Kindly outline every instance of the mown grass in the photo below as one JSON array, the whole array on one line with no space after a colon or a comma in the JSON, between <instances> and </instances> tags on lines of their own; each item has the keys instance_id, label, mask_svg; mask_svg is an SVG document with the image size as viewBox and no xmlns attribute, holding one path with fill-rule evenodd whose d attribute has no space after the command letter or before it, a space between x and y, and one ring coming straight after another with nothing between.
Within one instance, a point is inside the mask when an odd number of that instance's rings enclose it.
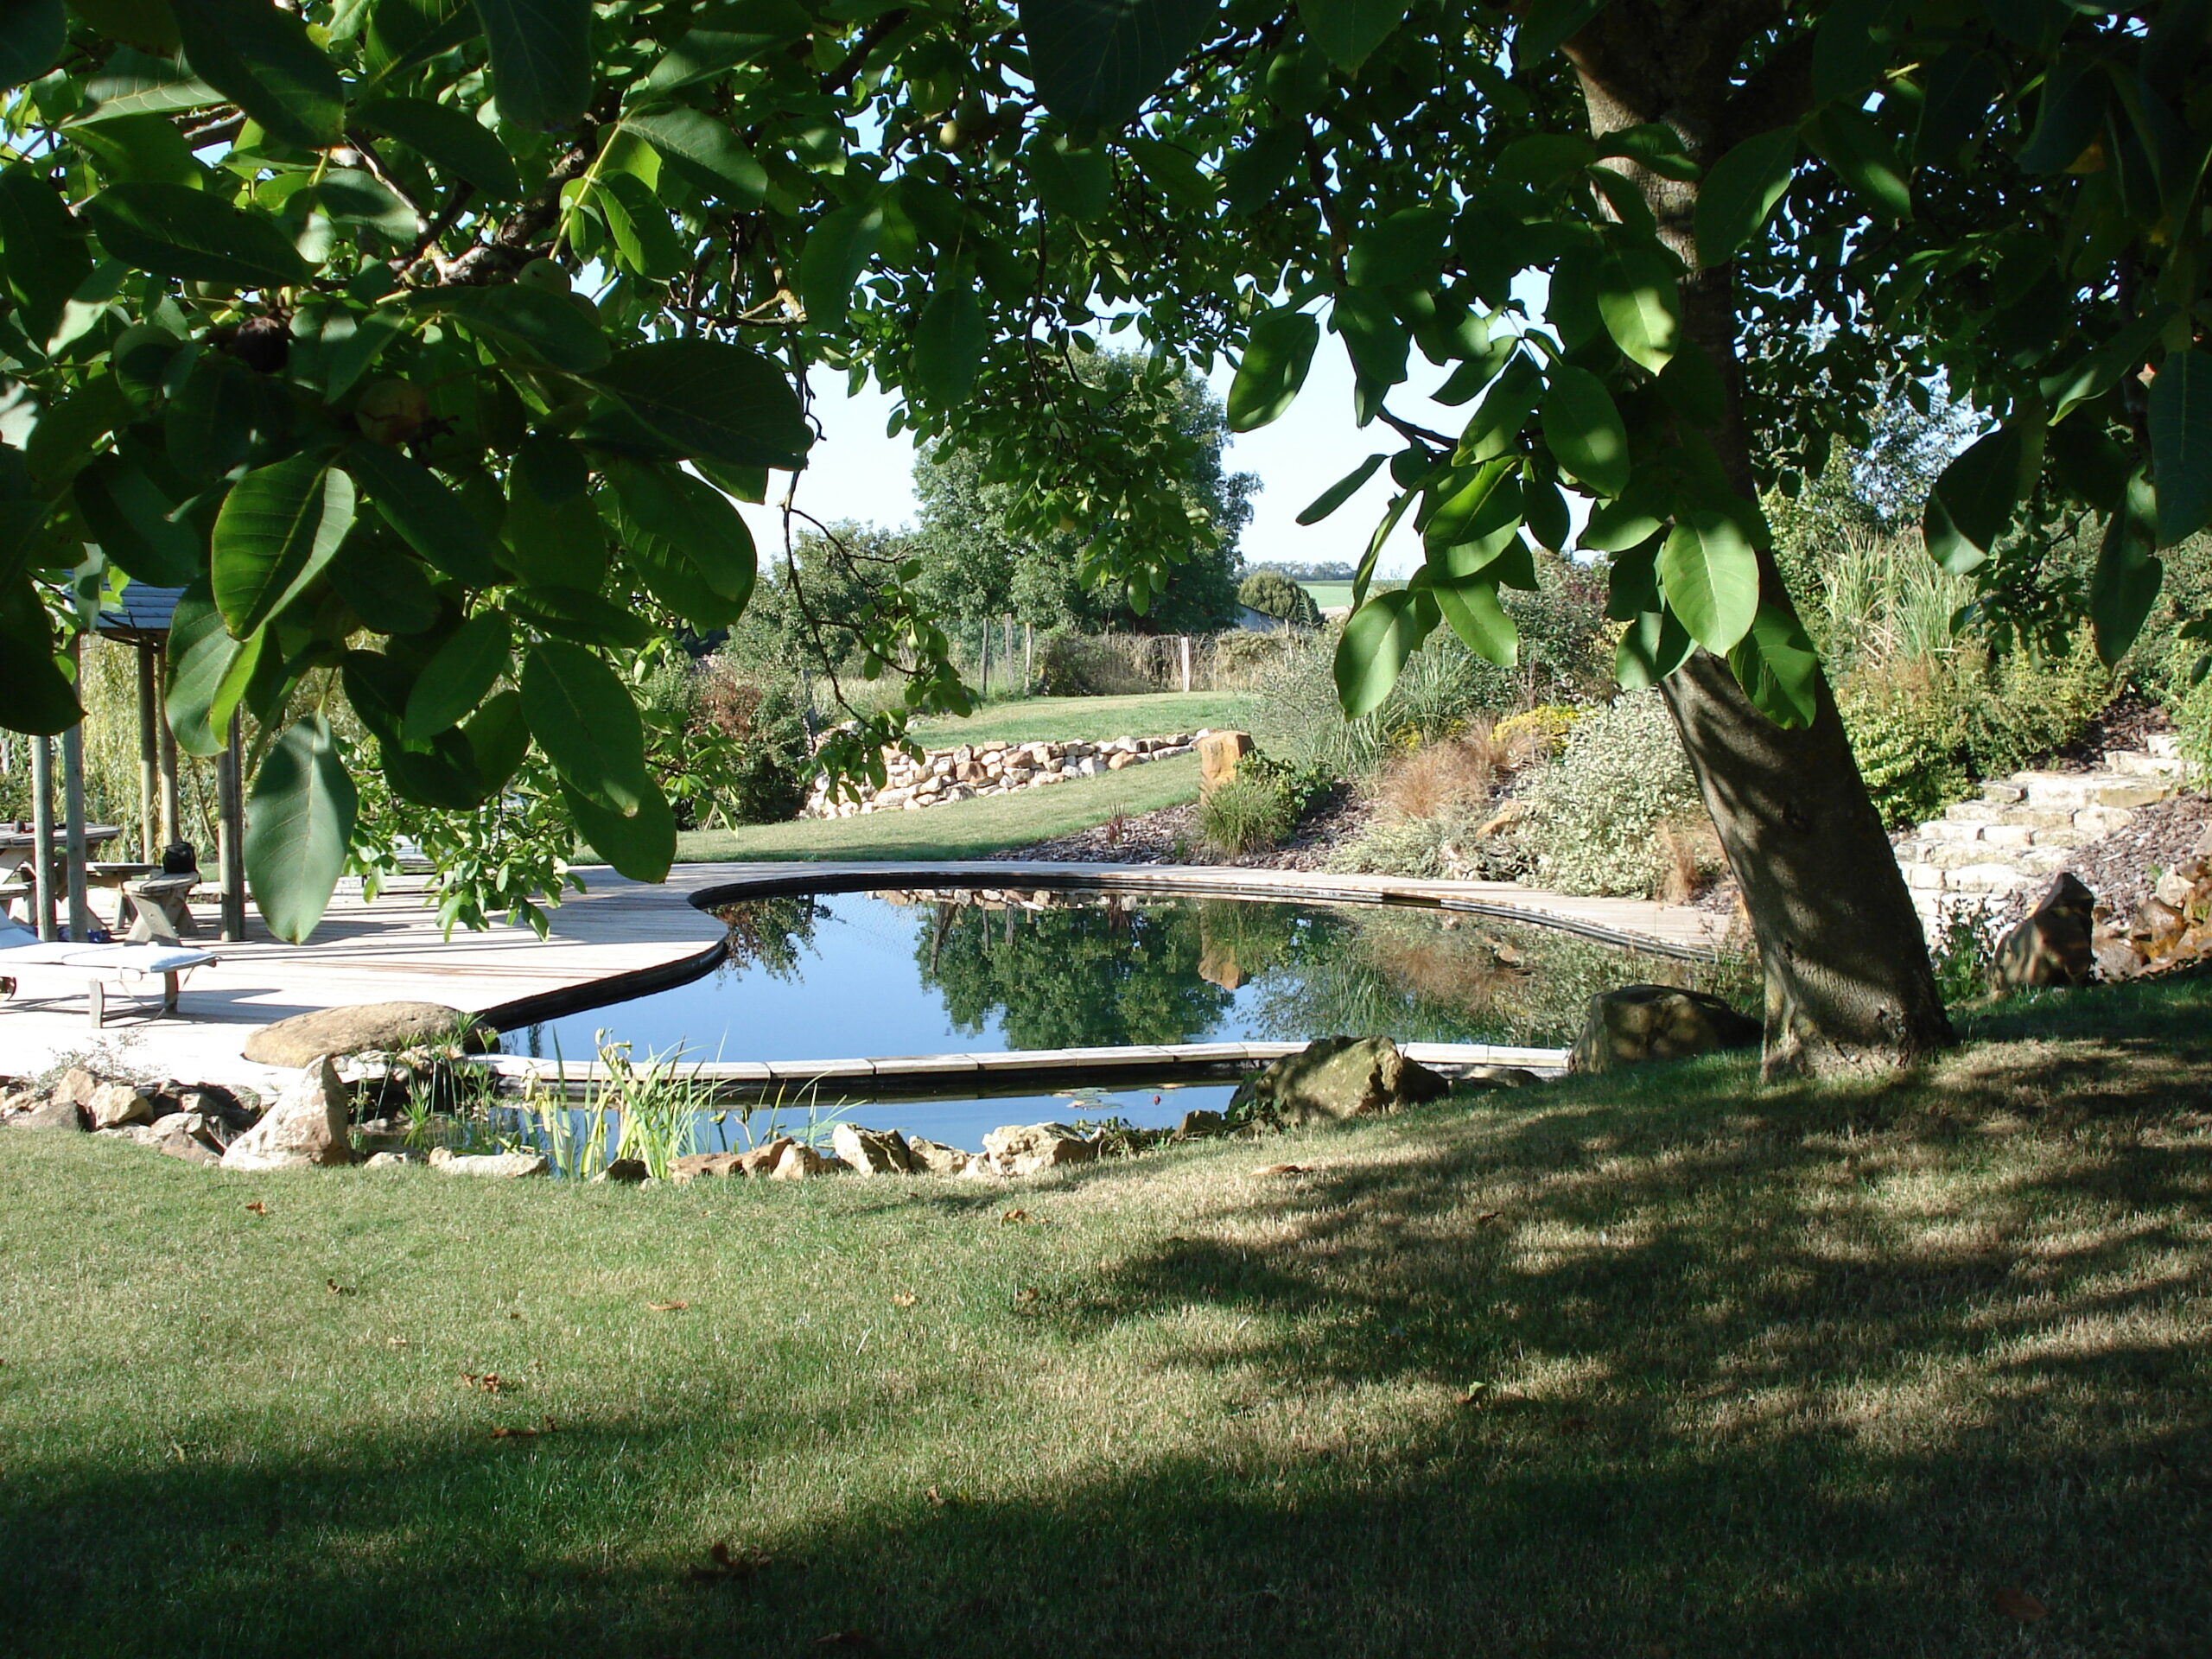
<instances>
[{"instance_id":1,"label":"mown grass","mask_svg":"<svg viewBox=\"0 0 2212 1659\"><path fill-rule=\"evenodd\" d=\"M1242 693L1192 692L1085 697L1036 697L990 703L965 719L943 718L917 725L914 735L925 747L938 747L989 741L1103 741L1122 736L1156 736L1236 726L1249 718L1252 698Z\"/></svg>"},{"instance_id":2,"label":"mown grass","mask_svg":"<svg viewBox=\"0 0 2212 1659\"><path fill-rule=\"evenodd\" d=\"M1090 829L1121 813L1135 815L1197 798L1198 782L1198 760L1188 754L1077 781L912 811L888 811L840 819L810 819L679 834L677 857L682 863L752 860L886 860L970 858Z\"/></svg>"},{"instance_id":3,"label":"mown grass","mask_svg":"<svg viewBox=\"0 0 2212 1659\"><path fill-rule=\"evenodd\" d=\"M2100 992L1979 1019L1985 1040L1907 1082L1761 1090L1735 1059L1488 1097L1262 1144L1211 1144L1022 1185L849 1179L634 1189L467 1182L423 1172L232 1176L83 1136L0 1137L0 1647L20 1652L794 1654L836 1649L906 1655L2202 1655L2212 1640L2211 1031L2202 988Z\"/></svg>"}]
</instances>

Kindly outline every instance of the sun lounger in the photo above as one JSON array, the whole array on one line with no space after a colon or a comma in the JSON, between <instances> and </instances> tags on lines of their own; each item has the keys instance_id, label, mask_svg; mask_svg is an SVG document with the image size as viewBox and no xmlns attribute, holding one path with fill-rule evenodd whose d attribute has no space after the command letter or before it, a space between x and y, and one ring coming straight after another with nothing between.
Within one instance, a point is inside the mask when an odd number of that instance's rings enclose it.
<instances>
[{"instance_id":1,"label":"sun lounger","mask_svg":"<svg viewBox=\"0 0 2212 1659\"><path fill-rule=\"evenodd\" d=\"M0 979L12 983L20 970L65 973L89 982L90 1023L95 1030L104 1027L106 982L123 982L137 976L159 975L163 982L162 1014L176 1013L181 974L219 960L213 952L161 944L90 944L63 942L41 943L26 928L0 925Z\"/></svg>"}]
</instances>

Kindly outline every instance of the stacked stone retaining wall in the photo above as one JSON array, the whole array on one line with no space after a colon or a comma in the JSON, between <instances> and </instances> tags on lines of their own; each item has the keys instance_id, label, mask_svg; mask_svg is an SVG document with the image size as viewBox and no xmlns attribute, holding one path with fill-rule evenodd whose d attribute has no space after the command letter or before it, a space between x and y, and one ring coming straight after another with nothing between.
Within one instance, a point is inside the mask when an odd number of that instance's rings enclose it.
<instances>
[{"instance_id":1,"label":"stacked stone retaining wall","mask_svg":"<svg viewBox=\"0 0 2212 1659\"><path fill-rule=\"evenodd\" d=\"M1123 736L1101 742L1077 741L987 742L925 751L919 760L898 751L885 750L886 784L879 790L857 782L833 798L826 777L817 776L801 814L804 817L842 817L893 810L912 810L1024 789L1045 787L1188 753L1203 732L1150 737Z\"/></svg>"}]
</instances>

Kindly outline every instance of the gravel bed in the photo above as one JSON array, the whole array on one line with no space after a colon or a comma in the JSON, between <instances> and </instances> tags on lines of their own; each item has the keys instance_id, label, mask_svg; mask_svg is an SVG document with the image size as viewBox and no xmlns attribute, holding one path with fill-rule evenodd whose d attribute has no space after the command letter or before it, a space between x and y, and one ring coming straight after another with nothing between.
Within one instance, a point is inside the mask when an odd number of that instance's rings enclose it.
<instances>
[{"instance_id":1,"label":"gravel bed","mask_svg":"<svg viewBox=\"0 0 2212 1659\"><path fill-rule=\"evenodd\" d=\"M2132 916L2150 896L2157 874L2196 854L2212 851L2212 801L2197 791L2139 809L2126 825L2069 855L2068 867L2120 916Z\"/></svg>"}]
</instances>

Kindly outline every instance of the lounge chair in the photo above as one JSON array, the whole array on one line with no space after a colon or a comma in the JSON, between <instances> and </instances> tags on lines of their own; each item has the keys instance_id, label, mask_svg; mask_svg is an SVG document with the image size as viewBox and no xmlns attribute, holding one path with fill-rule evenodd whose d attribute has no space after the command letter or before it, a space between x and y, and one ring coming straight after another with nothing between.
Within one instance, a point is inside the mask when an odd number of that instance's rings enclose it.
<instances>
[{"instance_id":1,"label":"lounge chair","mask_svg":"<svg viewBox=\"0 0 2212 1659\"><path fill-rule=\"evenodd\" d=\"M68 974L89 982L90 1023L95 1030L104 1027L105 988L108 981L121 982L143 976L160 975L163 982L162 1014L176 1013L181 974L219 960L213 952L172 944L41 942L28 928L0 923L0 988L12 995L18 969Z\"/></svg>"}]
</instances>

